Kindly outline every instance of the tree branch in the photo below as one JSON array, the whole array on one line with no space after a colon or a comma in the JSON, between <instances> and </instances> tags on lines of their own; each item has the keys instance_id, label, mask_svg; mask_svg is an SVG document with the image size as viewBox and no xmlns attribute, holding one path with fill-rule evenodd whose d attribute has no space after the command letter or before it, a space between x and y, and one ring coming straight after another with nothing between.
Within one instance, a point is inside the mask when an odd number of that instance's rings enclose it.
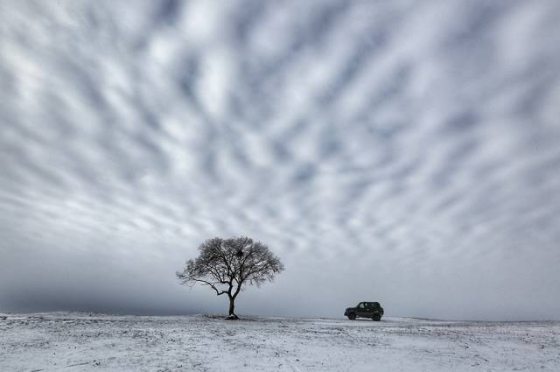
<instances>
[{"instance_id":1,"label":"tree branch","mask_svg":"<svg viewBox=\"0 0 560 372\"><path fill-rule=\"evenodd\" d=\"M200 282L209 286L216 291L216 292L218 296L224 294L228 293L227 292L222 290L223 291L220 291L216 288L214 284L210 283L210 282L199 279L192 278L189 280L193 281Z\"/></svg>"}]
</instances>

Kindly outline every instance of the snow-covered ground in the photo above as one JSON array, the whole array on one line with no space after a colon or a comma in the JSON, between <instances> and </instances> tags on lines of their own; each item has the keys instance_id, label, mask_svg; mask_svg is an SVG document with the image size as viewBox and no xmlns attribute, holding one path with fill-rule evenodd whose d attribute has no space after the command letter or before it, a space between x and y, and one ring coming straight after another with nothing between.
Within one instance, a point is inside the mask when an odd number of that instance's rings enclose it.
<instances>
[{"instance_id":1,"label":"snow-covered ground","mask_svg":"<svg viewBox=\"0 0 560 372\"><path fill-rule=\"evenodd\" d=\"M76 313L46 313L26 315L0 314L0 371L197 371L515 371L560 371L560 323L534 322L505 323L451 322L396 318L385 318L380 323L364 320L257 318L253 317L238 321L226 321L219 317L201 316L155 317L116 316Z\"/></svg>"}]
</instances>

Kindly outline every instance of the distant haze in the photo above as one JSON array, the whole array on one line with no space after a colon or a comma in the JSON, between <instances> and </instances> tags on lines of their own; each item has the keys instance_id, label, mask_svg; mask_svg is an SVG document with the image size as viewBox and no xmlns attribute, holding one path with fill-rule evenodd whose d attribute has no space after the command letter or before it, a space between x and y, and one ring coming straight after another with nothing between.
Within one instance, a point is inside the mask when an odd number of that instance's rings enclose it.
<instances>
[{"instance_id":1,"label":"distant haze","mask_svg":"<svg viewBox=\"0 0 560 372\"><path fill-rule=\"evenodd\" d=\"M553 0L531 1L202 1L38 1L2 0L0 8L0 311L76 310L139 314L226 313L226 299L205 288L182 288L174 276L186 259L196 257L198 244L211 237L248 236L266 243L287 268L274 282L246 290L238 299L238 314L341 317L345 308L364 300L382 302L386 315L481 320L560 319L560 2Z\"/></svg>"}]
</instances>

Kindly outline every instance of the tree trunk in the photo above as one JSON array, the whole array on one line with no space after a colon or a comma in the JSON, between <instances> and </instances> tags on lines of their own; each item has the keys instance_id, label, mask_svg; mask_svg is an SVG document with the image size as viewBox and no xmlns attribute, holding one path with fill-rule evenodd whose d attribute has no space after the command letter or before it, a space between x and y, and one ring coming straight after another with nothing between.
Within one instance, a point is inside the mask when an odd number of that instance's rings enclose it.
<instances>
[{"instance_id":1,"label":"tree trunk","mask_svg":"<svg viewBox=\"0 0 560 372\"><path fill-rule=\"evenodd\" d=\"M228 319L238 319L238 318L234 311L235 307L234 301L235 303L235 298L231 296L229 298L229 306Z\"/></svg>"}]
</instances>

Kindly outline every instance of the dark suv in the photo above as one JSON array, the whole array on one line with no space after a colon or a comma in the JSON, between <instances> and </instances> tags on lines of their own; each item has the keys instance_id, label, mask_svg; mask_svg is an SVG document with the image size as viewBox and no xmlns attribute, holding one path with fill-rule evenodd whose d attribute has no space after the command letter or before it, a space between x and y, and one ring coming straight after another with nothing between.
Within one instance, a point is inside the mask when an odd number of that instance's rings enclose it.
<instances>
[{"instance_id":1,"label":"dark suv","mask_svg":"<svg viewBox=\"0 0 560 372\"><path fill-rule=\"evenodd\" d=\"M348 317L349 320L354 320L358 317L365 318L369 318L375 321L380 321L385 312L378 302L360 302L355 308L346 308L344 315Z\"/></svg>"}]
</instances>

